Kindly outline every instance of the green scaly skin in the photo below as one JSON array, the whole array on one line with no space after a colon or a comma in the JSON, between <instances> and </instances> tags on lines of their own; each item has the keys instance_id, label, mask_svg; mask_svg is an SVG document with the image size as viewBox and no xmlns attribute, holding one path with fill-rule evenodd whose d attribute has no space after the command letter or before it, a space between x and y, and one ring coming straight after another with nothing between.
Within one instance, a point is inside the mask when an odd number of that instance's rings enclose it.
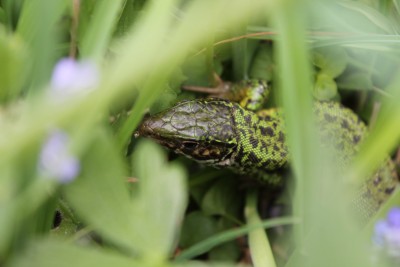
<instances>
[{"instance_id":1,"label":"green scaly skin","mask_svg":"<svg viewBox=\"0 0 400 267\"><path fill-rule=\"evenodd\" d=\"M238 173L256 177L262 177L267 173L272 172L283 167L287 164L289 157L288 149L285 140L284 125L280 111L254 113L245 109L239 104L226 100L210 98L183 101L168 109L145 119L138 130L137 135L151 138L160 144L176 152L201 163L217 167L227 167ZM350 110L335 102L317 102L314 106L314 110L320 130L322 142L328 143L336 154L340 164L346 165L358 150L361 142L367 133L366 125ZM362 186L354 200L354 204L360 212L362 217L369 218L378 210L380 206L396 188L398 184L398 179L392 162L388 159L366 183ZM260 94L255 94L256 101L249 100L245 101L256 107Z\"/></svg>"}]
</instances>

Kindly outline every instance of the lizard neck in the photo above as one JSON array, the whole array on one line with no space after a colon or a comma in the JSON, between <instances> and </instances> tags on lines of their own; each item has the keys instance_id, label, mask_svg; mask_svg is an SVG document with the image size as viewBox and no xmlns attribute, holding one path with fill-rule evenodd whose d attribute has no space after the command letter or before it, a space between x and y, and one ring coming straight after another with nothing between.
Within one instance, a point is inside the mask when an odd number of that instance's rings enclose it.
<instances>
[{"instance_id":1,"label":"lizard neck","mask_svg":"<svg viewBox=\"0 0 400 267\"><path fill-rule=\"evenodd\" d=\"M288 151L286 145L282 119L278 116L269 116L261 117L254 113L246 110L237 105L235 105L233 120L234 119L238 147L236 152L233 156L239 172L246 173L252 173L260 170L273 171L285 165L288 160Z\"/></svg>"}]
</instances>

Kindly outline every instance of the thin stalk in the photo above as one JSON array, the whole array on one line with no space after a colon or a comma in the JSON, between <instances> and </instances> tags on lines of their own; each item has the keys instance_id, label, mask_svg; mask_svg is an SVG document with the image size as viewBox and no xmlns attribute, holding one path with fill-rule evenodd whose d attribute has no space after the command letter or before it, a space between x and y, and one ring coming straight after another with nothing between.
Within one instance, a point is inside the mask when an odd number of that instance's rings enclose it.
<instances>
[{"instance_id":1,"label":"thin stalk","mask_svg":"<svg viewBox=\"0 0 400 267\"><path fill-rule=\"evenodd\" d=\"M253 263L254 267L276 267L276 265L273 254L272 249L268 240L265 230L261 228L257 228L249 232L248 239L249 237L249 244L251 256ZM248 225L259 224L262 222L257 212L257 201L258 193L253 190L247 192L246 200L245 215Z\"/></svg>"}]
</instances>

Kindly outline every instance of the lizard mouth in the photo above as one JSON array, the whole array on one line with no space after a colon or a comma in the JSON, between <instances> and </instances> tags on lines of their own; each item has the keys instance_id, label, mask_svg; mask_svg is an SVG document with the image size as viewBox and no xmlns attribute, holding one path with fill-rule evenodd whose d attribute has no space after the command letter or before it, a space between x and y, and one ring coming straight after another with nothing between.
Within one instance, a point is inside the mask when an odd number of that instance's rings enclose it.
<instances>
[{"instance_id":1,"label":"lizard mouth","mask_svg":"<svg viewBox=\"0 0 400 267\"><path fill-rule=\"evenodd\" d=\"M157 116L150 116L145 119L134 134L135 138L140 137L138 136L149 138L161 145L180 154L190 157L190 154L196 153L196 148L197 150L199 144L194 140L189 140L189 138L183 138L177 134L177 130L169 123L162 118Z\"/></svg>"},{"instance_id":2,"label":"lizard mouth","mask_svg":"<svg viewBox=\"0 0 400 267\"><path fill-rule=\"evenodd\" d=\"M166 124L162 119L155 117L147 117L149 118L145 118L145 119L134 134L135 138L140 137L146 137L150 138L154 140L162 145L167 146L171 148L168 144L173 140L172 135L165 131ZM167 137L170 136L169 138Z\"/></svg>"}]
</instances>

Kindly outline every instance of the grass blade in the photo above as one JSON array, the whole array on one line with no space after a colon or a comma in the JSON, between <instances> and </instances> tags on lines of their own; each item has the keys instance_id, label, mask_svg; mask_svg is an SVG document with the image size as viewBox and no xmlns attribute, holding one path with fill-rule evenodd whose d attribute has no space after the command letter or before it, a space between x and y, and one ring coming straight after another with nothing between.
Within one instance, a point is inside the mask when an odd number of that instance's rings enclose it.
<instances>
[{"instance_id":1,"label":"grass blade","mask_svg":"<svg viewBox=\"0 0 400 267\"><path fill-rule=\"evenodd\" d=\"M246 225L232 230L222 232L211 237L185 250L175 258L178 261L182 261L190 259L200 255L225 242L233 240L241 236L249 233L250 231L261 228L269 228L282 225L296 224L299 223L299 220L293 217L283 217L278 219L272 219L264 221L262 223L250 225Z\"/></svg>"},{"instance_id":2,"label":"grass blade","mask_svg":"<svg viewBox=\"0 0 400 267\"><path fill-rule=\"evenodd\" d=\"M94 11L87 29L86 29L80 33L81 37L80 46L80 53L82 57L90 58L96 61L100 61L104 56L114 31L114 28L118 20L119 15L121 12L126 0L116 0L112 1L102 0L94 5L95 10Z\"/></svg>"}]
</instances>

